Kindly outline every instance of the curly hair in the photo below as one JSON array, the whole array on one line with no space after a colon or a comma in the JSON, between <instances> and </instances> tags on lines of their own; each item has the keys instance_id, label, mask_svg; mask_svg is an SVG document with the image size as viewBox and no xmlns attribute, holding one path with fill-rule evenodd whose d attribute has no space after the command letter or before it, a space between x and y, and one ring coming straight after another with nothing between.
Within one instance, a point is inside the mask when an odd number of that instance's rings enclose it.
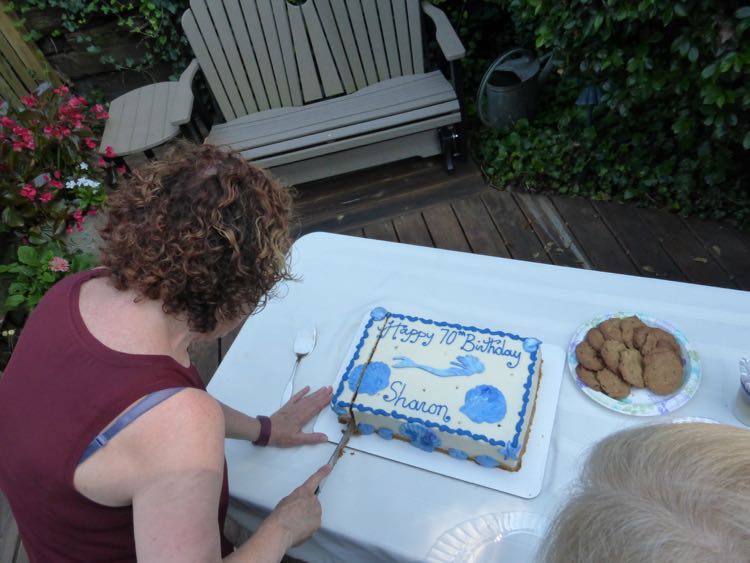
<instances>
[{"instance_id":1,"label":"curly hair","mask_svg":"<svg viewBox=\"0 0 750 563\"><path fill-rule=\"evenodd\" d=\"M189 329L203 333L213 332L219 322L236 320L264 306L277 282L293 279L289 271L286 256L291 244L289 229L292 197L289 191L265 171L249 163L237 153L211 145L196 145L184 142L179 144L162 160L150 163L121 188L113 193L108 200L108 223L100 230L103 241L101 261L110 271L110 279L118 290L135 290L143 298L162 301L164 313L186 317Z\"/></svg>"}]
</instances>

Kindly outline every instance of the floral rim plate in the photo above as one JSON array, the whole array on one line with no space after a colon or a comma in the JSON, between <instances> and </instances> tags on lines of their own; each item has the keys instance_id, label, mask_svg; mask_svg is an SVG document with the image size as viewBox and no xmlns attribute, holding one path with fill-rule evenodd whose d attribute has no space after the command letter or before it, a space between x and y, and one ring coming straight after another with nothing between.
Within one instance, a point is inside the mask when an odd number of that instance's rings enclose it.
<instances>
[{"instance_id":1,"label":"floral rim plate","mask_svg":"<svg viewBox=\"0 0 750 563\"><path fill-rule=\"evenodd\" d=\"M434 544L427 555L426 560L431 563L486 563L500 561L532 561L545 531L548 520L540 514L528 512L503 512L487 514L465 522L443 533Z\"/></svg>"},{"instance_id":2,"label":"floral rim plate","mask_svg":"<svg viewBox=\"0 0 750 563\"><path fill-rule=\"evenodd\" d=\"M603 406L617 412L637 416L655 416L668 414L681 407L693 397L699 387L701 379L701 369L698 355L681 332L664 321L639 313L616 312L595 318L579 327L568 346L567 355L567 362L570 373L579 388L589 397ZM583 340L590 329L607 319L615 317L622 318L635 315L648 325L660 328L673 334L682 350L682 358L684 369L684 383L675 393L665 396L656 395L647 389L632 389L628 397L621 400L614 399L601 392L593 390L578 379L575 369L578 364L575 353L576 346Z\"/></svg>"}]
</instances>

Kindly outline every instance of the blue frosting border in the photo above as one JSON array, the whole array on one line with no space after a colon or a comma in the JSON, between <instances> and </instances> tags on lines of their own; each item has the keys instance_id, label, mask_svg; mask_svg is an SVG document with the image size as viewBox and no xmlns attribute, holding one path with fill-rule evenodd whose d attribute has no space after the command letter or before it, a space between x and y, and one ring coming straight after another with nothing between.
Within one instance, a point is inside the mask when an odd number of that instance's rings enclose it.
<instances>
[{"instance_id":1,"label":"blue frosting border","mask_svg":"<svg viewBox=\"0 0 750 563\"><path fill-rule=\"evenodd\" d=\"M415 417L409 417L396 411L388 412L382 409L375 409L359 404L352 404L351 407L363 412L371 412L377 415L382 415L404 420L410 423L416 423L435 428L443 432L470 437L476 441L483 441L495 446L505 447L507 452L520 450L519 440L527 409L533 380L534 368L538 359L537 349L529 353L532 360L528 367L528 376L524 386L525 391L522 398L522 406L519 412L515 435L509 445L503 440L495 440L481 434L475 434L467 430L457 429ZM387 312L387 316L439 327L446 327L503 337L508 337L514 340L525 341L526 337L504 332L499 330L481 329L477 327L445 322L397 313ZM370 316L349 363L341 380L332 400L332 407L337 412L347 408L349 404L338 400L343 391L350 372L360 355L361 349L369 334L369 330L376 319Z\"/></svg>"}]
</instances>

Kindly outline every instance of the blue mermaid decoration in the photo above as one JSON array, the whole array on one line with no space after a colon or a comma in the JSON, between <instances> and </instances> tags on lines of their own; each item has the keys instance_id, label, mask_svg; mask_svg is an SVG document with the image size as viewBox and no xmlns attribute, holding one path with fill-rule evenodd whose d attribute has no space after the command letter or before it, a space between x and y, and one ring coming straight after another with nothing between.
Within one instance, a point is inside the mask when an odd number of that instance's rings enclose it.
<instances>
[{"instance_id":1,"label":"blue mermaid decoration","mask_svg":"<svg viewBox=\"0 0 750 563\"><path fill-rule=\"evenodd\" d=\"M464 356L457 356L456 359L450 362L451 367L444 369L440 369L426 365L417 363L405 356L399 356L392 358L396 361L392 365L393 368L414 368L419 369L440 377L469 376L485 372L485 367L479 358L469 355Z\"/></svg>"}]
</instances>

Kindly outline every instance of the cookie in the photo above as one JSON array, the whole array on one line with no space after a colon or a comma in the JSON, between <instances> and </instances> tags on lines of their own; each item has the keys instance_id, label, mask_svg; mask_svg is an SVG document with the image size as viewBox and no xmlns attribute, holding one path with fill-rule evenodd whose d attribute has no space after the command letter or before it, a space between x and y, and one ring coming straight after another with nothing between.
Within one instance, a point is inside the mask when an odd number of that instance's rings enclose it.
<instances>
[{"instance_id":1,"label":"cookie","mask_svg":"<svg viewBox=\"0 0 750 563\"><path fill-rule=\"evenodd\" d=\"M614 399L622 399L628 396L631 387L617 375L607 368L597 371L596 376L603 392Z\"/></svg>"},{"instance_id":2,"label":"cookie","mask_svg":"<svg viewBox=\"0 0 750 563\"><path fill-rule=\"evenodd\" d=\"M605 340L605 338L601 331L595 327L588 331L586 336L586 340L596 351L600 350Z\"/></svg>"},{"instance_id":3,"label":"cookie","mask_svg":"<svg viewBox=\"0 0 750 563\"><path fill-rule=\"evenodd\" d=\"M679 356L671 350L667 349L659 349L644 357L644 362L643 377L646 387L656 394L661 395L668 395L675 392L682 384L683 380L683 367Z\"/></svg>"},{"instance_id":4,"label":"cookie","mask_svg":"<svg viewBox=\"0 0 750 563\"><path fill-rule=\"evenodd\" d=\"M616 373L619 371L620 355L621 351L625 350L626 348L625 344L616 340L606 340L599 351L602 359L608 369Z\"/></svg>"},{"instance_id":5,"label":"cookie","mask_svg":"<svg viewBox=\"0 0 750 563\"><path fill-rule=\"evenodd\" d=\"M602 390L596 378L596 373L592 371L587 369L580 365L577 365L575 370L578 377L584 384L593 389L597 391Z\"/></svg>"},{"instance_id":6,"label":"cookie","mask_svg":"<svg viewBox=\"0 0 750 563\"><path fill-rule=\"evenodd\" d=\"M604 365L602 361L598 356L596 351L587 341L583 341L578 344L575 351L578 362L585 368L593 371L597 371L603 369Z\"/></svg>"},{"instance_id":7,"label":"cookie","mask_svg":"<svg viewBox=\"0 0 750 563\"><path fill-rule=\"evenodd\" d=\"M635 346L633 341L634 335L634 330L637 328L647 326L636 316L632 316L621 319L620 326L624 344L629 348L634 348Z\"/></svg>"},{"instance_id":8,"label":"cookie","mask_svg":"<svg viewBox=\"0 0 750 563\"><path fill-rule=\"evenodd\" d=\"M634 328L633 333L633 343L634 347L640 350L644 344L650 327L643 325L645 326Z\"/></svg>"},{"instance_id":9,"label":"cookie","mask_svg":"<svg viewBox=\"0 0 750 563\"><path fill-rule=\"evenodd\" d=\"M656 349L659 344L662 347L666 347L672 350L679 356L681 353L680 348L675 339L670 333L658 328L650 328L646 333L645 341L640 348L641 352L645 357Z\"/></svg>"},{"instance_id":10,"label":"cookie","mask_svg":"<svg viewBox=\"0 0 750 563\"><path fill-rule=\"evenodd\" d=\"M643 376L643 367L642 356L638 350L628 348L620 352L619 357L619 373L623 380L634 387L641 388L645 387Z\"/></svg>"},{"instance_id":11,"label":"cookie","mask_svg":"<svg viewBox=\"0 0 750 563\"><path fill-rule=\"evenodd\" d=\"M622 342L622 332L620 326L620 318L611 318L599 324L597 328L601 331L605 338L609 340L614 340Z\"/></svg>"}]
</instances>

